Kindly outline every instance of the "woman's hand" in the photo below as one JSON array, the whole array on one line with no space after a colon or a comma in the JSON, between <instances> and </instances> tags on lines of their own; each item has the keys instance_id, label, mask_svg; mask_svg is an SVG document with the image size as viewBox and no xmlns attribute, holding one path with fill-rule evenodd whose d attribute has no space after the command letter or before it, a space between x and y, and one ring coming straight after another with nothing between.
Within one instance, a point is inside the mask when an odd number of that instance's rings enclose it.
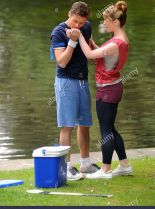
<instances>
[{"instance_id":1,"label":"woman's hand","mask_svg":"<svg viewBox=\"0 0 155 209\"><path fill-rule=\"evenodd\" d=\"M67 29L66 31L67 37L74 41L77 41L79 39L81 32L79 29Z\"/></svg>"}]
</instances>

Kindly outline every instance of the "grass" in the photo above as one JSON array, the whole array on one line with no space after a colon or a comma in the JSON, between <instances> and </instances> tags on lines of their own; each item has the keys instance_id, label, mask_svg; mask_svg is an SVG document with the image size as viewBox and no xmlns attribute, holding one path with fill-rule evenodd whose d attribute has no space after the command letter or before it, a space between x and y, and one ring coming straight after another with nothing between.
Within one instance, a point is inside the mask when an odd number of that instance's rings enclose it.
<instances>
[{"instance_id":1,"label":"grass","mask_svg":"<svg viewBox=\"0 0 155 209\"><path fill-rule=\"evenodd\" d=\"M132 176L124 176L116 177L110 180L105 180L101 179L97 180L90 180L86 179L78 181L70 181L64 186L59 188L53 189L48 189L48 191L78 192L85 193L104 193L113 194L113 197L109 198L95 197L89 197L67 196L46 195L40 194L29 194L25 191L32 189L35 189L34 184L34 176L33 169L26 169L15 171L0 171L0 179L20 179L24 180L24 184L19 186L0 188L0 206L154 206L155 204L155 159L151 158L141 158L143 159L132 160L130 161L134 169L134 172ZM113 167L117 166L117 162L113 162Z\"/></svg>"}]
</instances>

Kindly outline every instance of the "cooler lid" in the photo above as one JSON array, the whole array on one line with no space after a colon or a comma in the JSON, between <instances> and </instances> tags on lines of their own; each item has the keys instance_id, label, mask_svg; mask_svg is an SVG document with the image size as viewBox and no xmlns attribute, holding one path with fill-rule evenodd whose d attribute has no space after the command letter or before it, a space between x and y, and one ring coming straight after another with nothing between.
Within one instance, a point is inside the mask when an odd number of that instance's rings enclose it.
<instances>
[{"instance_id":1,"label":"cooler lid","mask_svg":"<svg viewBox=\"0 0 155 209\"><path fill-rule=\"evenodd\" d=\"M70 146L45 146L47 147L42 147L35 150L33 152L32 156L35 157L57 157L65 155L69 152L70 148Z\"/></svg>"}]
</instances>

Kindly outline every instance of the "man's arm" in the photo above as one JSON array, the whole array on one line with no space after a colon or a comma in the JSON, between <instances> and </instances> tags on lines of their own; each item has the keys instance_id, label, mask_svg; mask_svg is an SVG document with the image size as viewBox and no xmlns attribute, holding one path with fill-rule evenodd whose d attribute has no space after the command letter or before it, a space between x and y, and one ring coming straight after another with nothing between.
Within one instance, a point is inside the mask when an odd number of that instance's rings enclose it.
<instances>
[{"instance_id":1,"label":"man's arm","mask_svg":"<svg viewBox=\"0 0 155 209\"><path fill-rule=\"evenodd\" d=\"M54 51L57 63L60 67L65 68L67 64L68 64L71 59L74 49L75 48L70 47L72 46L67 46L67 48L62 48L54 49Z\"/></svg>"},{"instance_id":2,"label":"man's arm","mask_svg":"<svg viewBox=\"0 0 155 209\"><path fill-rule=\"evenodd\" d=\"M75 42L78 40L80 33L80 31L76 31L74 32L70 35L70 39L68 43L68 46L65 48L55 48L54 51L57 63L60 67L65 68L67 64L68 64L71 59L74 49L75 48L77 43Z\"/></svg>"}]
</instances>

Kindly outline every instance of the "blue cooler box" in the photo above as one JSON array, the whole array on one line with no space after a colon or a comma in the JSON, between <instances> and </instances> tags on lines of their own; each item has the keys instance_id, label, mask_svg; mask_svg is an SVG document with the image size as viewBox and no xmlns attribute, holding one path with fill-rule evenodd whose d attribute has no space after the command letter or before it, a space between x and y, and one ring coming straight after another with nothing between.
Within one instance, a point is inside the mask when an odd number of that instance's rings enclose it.
<instances>
[{"instance_id":1,"label":"blue cooler box","mask_svg":"<svg viewBox=\"0 0 155 209\"><path fill-rule=\"evenodd\" d=\"M49 147L42 147L35 150L34 150L32 155L34 158L34 166L35 182L35 186L39 188L55 188L60 186L66 183L67 179L67 170L66 155L69 151L70 150L70 146L51 146Z\"/></svg>"}]
</instances>

